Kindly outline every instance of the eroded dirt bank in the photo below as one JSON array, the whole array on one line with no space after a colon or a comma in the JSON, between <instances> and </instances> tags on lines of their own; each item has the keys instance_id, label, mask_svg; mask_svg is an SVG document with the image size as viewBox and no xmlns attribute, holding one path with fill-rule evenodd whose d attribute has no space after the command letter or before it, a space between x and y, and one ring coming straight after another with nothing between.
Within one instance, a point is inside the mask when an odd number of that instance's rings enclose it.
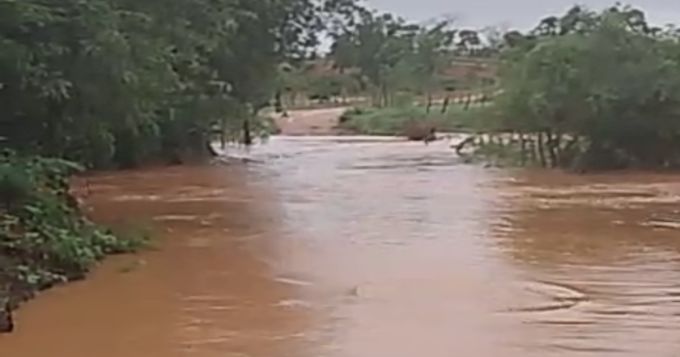
<instances>
[{"instance_id":1,"label":"eroded dirt bank","mask_svg":"<svg viewBox=\"0 0 680 357\"><path fill-rule=\"evenodd\" d=\"M340 135L348 133L338 127L338 121L340 116L348 107L335 107L333 108L325 108L306 110L289 110L286 116L279 114L273 114L277 126L280 130L282 135L298 136L303 135Z\"/></svg>"}]
</instances>

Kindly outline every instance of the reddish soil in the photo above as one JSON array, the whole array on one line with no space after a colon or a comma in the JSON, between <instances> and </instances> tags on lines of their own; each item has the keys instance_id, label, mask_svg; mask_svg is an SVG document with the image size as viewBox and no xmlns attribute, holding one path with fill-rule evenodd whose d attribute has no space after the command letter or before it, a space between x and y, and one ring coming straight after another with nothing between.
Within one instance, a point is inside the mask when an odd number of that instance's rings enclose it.
<instances>
[{"instance_id":1,"label":"reddish soil","mask_svg":"<svg viewBox=\"0 0 680 357\"><path fill-rule=\"evenodd\" d=\"M275 114L274 118L277 125L283 135L337 135L346 134L346 132L338 127L338 121L343 112L348 108L345 107L338 107L334 108L330 108L303 110L292 110L288 112L288 116L284 117L279 114Z\"/></svg>"}]
</instances>

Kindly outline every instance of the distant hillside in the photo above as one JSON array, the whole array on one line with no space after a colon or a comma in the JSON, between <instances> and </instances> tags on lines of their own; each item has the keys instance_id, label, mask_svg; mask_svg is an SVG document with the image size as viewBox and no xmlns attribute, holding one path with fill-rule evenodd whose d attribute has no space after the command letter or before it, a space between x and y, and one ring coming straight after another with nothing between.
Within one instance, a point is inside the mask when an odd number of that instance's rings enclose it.
<instances>
[{"instance_id":1,"label":"distant hillside","mask_svg":"<svg viewBox=\"0 0 680 357\"><path fill-rule=\"evenodd\" d=\"M461 57L452 59L450 68L445 73L446 77L463 79L472 75L478 78L485 78L489 80L495 80L498 67L498 61L487 59L469 58Z\"/></svg>"},{"instance_id":2,"label":"distant hillside","mask_svg":"<svg viewBox=\"0 0 680 357\"><path fill-rule=\"evenodd\" d=\"M485 58L477 58L457 57L452 59L450 68L445 71L444 77L447 79L457 79L464 80L471 77L484 80L485 79L491 81L495 80L499 61ZM317 73L320 75L339 74L339 72L335 67L332 59L325 58L312 61L306 65L311 73ZM349 72L353 72L351 69Z\"/></svg>"}]
</instances>

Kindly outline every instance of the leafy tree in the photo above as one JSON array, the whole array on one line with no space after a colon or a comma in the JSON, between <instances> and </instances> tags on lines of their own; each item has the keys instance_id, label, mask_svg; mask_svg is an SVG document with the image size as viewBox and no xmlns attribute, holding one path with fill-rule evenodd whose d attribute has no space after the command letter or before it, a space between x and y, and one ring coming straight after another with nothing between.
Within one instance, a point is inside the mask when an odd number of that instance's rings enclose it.
<instances>
[{"instance_id":1,"label":"leafy tree","mask_svg":"<svg viewBox=\"0 0 680 357\"><path fill-rule=\"evenodd\" d=\"M455 40L456 32L451 26L451 22L447 20L438 23L431 27L424 27L420 28L415 38L414 48L409 65L412 72L413 80L418 86L427 95L427 112L429 112L432 101L432 93L436 90L441 88L436 88L440 82L438 79L442 77L451 64L451 55Z\"/></svg>"},{"instance_id":2,"label":"leafy tree","mask_svg":"<svg viewBox=\"0 0 680 357\"><path fill-rule=\"evenodd\" d=\"M216 126L233 131L244 131L249 120L256 120L253 113L268 102L274 91L277 69L280 63L299 61L309 55L316 43L322 2L310 0L179 0L169 3L147 0L96 0L85 2L73 0L32 0L20 1L0 0L0 39L3 49L0 60L0 104L3 114L0 124L6 145L23 153L54 155L82 162L90 167L133 166L150 161L179 161L210 155L211 133Z\"/></svg>"},{"instance_id":3,"label":"leafy tree","mask_svg":"<svg viewBox=\"0 0 680 357\"><path fill-rule=\"evenodd\" d=\"M482 43L478 32L473 30L466 29L458 32L458 40L457 44L459 48L459 51L461 54L470 55L474 54L475 50L479 49Z\"/></svg>"},{"instance_id":4,"label":"leafy tree","mask_svg":"<svg viewBox=\"0 0 680 357\"><path fill-rule=\"evenodd\" d=\"M641 10L619 5L597 13L576 6L561 17L548 17L526 36L515 33L506 35L510 48L506 54L501 77L502 93L498 98L494 109L500 119L499 127L512 130L532 138L541 165L569 167L579 170L629 167L648 168L674 167L680 163L680 119L678 109L680 105L680 48L678 38L675 34L663 32L647 24Z\"/></svg>"},{"instance_id":5,"label":"leafy tree","mask_svg":"<svg viewBox=\"0 0 680 357\"><path fill-rule=\"evenodd\" d=\"M134 167L153 162L181 163L190 160L201 160L213 155L210 143L215 135L250 142L267 124L255 114L276 92L280 65L284 63L297 64L312 55L321 24L325 0L21 0L0 0L0 192L0 333L12 328L10 311L17 305L15 292L27 293L82 276L99 259L108 254L127 251L138 243L136 239L123 239L88 222L79 211L77 201L69 192L68 179L80 162L87 169Z\"/></svg>"},{"instance_id":6,"label":"leafy tree","mask_svg":"<svg viewBox=\"0 0 680 357\"><path fill-rule=\"evenodd\" d=\"M408 24L402 19L396 18L389 14L377 14L357 9L359 21L353 20L350 26L342 27L339 33L333 34L334 42L332 46L331 57L340 69L356 68L360 74L360 81L374 92L374 100L376 104L384 105L389 102L390 86L394 84L394 71L405 57L411 54L417 26Z\"/></svg>"}]
</instances>

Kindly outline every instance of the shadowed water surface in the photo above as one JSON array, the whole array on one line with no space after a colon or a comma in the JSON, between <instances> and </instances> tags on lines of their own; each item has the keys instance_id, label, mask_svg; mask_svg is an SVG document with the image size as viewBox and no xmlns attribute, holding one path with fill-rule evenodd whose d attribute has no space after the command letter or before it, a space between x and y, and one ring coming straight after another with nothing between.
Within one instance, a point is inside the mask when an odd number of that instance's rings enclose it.
<instances>
[{"instance_id":1,"label":"shadowed water surface","mask_svg":"<svg viewBox=\"0 0 680 357\"><path fill-rule=\"evenodd\" d=\"M680 237L677 211L680 188L675 177L640 175L573 177L558 174L493 170L460 164L443 142L426 145L379 138L277 137L247 154L256 160L255 164L173 168L101 175L88 179L93 215L107 222L150 221L159 239L158 249L138 256L117 258L106 263L89 280L50 291L20 310L18 333L0 338L0 354L15 357L145 357L192 356L307 357L582 356L676 356L680 348Z\"/></svg>"}]
</instances>

